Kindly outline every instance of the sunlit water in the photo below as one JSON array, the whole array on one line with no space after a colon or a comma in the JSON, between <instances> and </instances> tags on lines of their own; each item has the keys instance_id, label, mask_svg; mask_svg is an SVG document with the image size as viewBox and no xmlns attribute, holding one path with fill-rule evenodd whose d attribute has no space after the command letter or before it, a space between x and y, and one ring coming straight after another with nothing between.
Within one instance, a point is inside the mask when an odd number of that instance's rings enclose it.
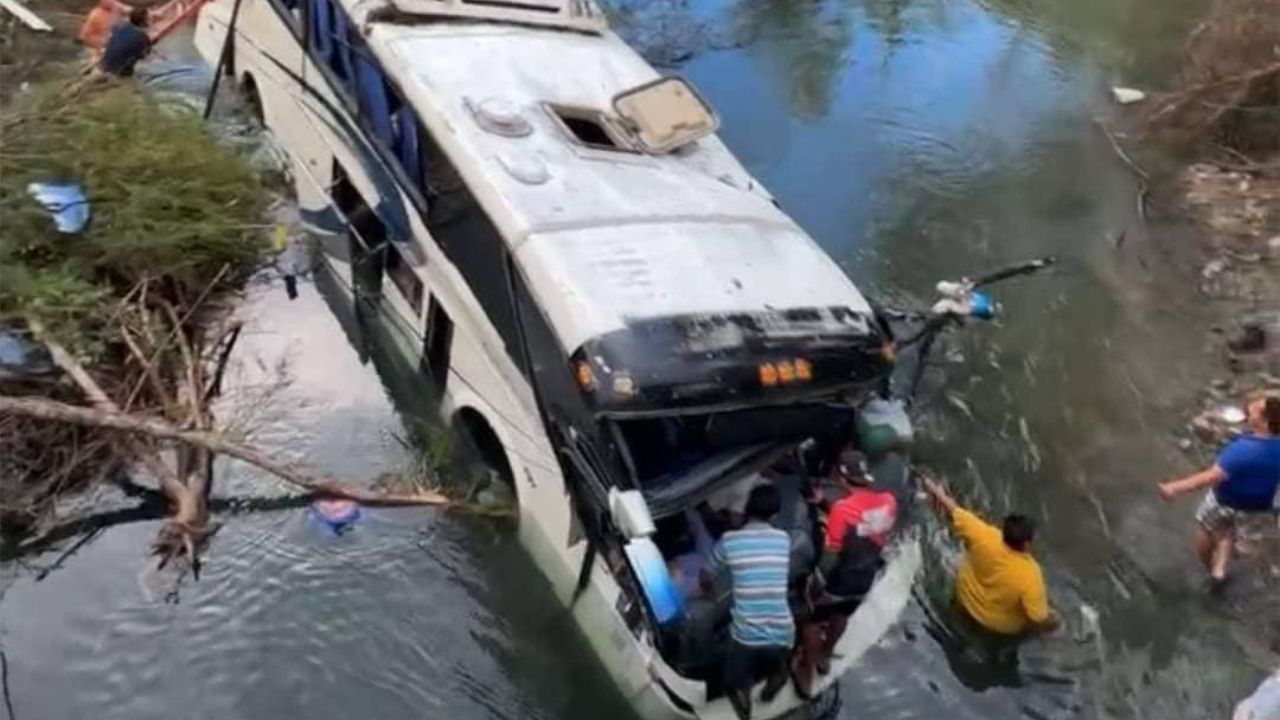
<instances>
[{"instance_id":1,"label":"sunlit water","mask_svg":"<svg viewBox=\"0 0 1280 720\"><path fill-rule=\"evenodd\" d=\"M1036 548L1070 632L1024 648L1022 687L989 687L989 675L940 643L930 617L945 612L954 544L931 523L928 570L902 623L843 681L844 718L1096 718L1114 700L1112 717L1215 718L1275 661L1276 609L1248 594L1274 592L1246 577L1226 600L1208 599L1189 560L1190 502L1166 508L1153 499L1152 483L1195 466L1176 444L1183 412L1219 365L1204 340L1215 315L1196 291L1198 261L1176 216L1155 206L1145 227L1136 216L1137 185L1097 129L1110 83L1163 83L1201 3L1177 2L724 0L617 4L619 25L646 54L690 77L721 113L724 140L873 297L900 306L924 304L935 281L1051 252L1063 258L1057 273L997 288L1003 319L952 338L918 403L921 457L975 506L993 516L1014 507L1036 516L1044 527ZM154 570L144 551L158 523L138 521L107 530L38 582L34 570L10 564L0 614L9 685L17 718L473 718L589 720L627 715L536 572L503 524L417 510L377 510L342 538L320 529L280 483L237 465L222 468L218 496L277 498L265 506L228 502L199 583ZM254 431L255 440L352 478L370 477L405 462L404 422L389 400L400 382L354 319L307 282L294 302L266 280L251 288L244 315L249 321L219 415ZM157 87L197 99L209 76L180 41L146 74ZM1097 609L1101 627L1089 627L1082 606Z\"/></svg>"}]
</instances>

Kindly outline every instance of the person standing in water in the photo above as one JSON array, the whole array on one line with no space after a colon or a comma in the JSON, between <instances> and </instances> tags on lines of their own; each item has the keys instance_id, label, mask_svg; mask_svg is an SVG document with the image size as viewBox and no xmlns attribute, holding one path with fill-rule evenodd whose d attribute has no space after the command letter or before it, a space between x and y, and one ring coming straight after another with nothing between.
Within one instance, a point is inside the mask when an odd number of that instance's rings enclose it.
<instances>
[{"instance_id":1,"label":"person standing in water","mask_svg":"<svg viewBox=\"0 0 1280 720\"><path fill-rule=\"evenodd\" d=\"M1247 422L1251 433L1241 435L1224 448L1210 467L1180 479L1158 484L1160 496L1166 501L1197 490L1208 489L1195 514L1197 525L1194 541L1195 552L1216 586L1225 581L1229 562L1235 548L1237 524L1250 513L1279 511L1277 493L1280 482L1280 397L1259 394L1252 397L1246 406Z\"/></svg>"},{"instance_id":2,"label":"person standing in water","mask_svg":"<svg viewBox=\"0 0 1280 720\"><path fill-rule=\"evenodd\" d=\"M1049 606L1043 573L1039 564L1030 552L1034 534L1034 522L1026 516L1015 514L1006 515L1001 528L991 525L972 512L960 506L942 486L927 478L922 478L923 486L938 510L950 521L955 532L965 544L966 552L956 580L956 598L961 608L970 619L989 632L1007 638L1018 638L1034 632L1051 632L1059 626L1060 618Z\"/></svg>"}]
</instances>

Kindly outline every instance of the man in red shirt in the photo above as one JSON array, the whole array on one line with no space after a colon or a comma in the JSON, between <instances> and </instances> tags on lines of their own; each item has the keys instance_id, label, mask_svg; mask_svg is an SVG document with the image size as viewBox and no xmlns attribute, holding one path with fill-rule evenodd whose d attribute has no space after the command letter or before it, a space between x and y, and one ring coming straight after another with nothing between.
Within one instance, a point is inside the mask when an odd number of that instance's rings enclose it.
<instances>
[{"instance_id":1,"label":"man in red shirt","mask_svg":"<svg viewBox=\"0 0 1280 720\"><path fill-rule=\"evenodd\" d=\"M842 452L832 471L832 478L845 493L828 511L823 556L809 592L810 601L800 625L798 646L792 662L792 675L798 692L806 696L812 683L814 671L824 675L829 671L829 661L835 646L845 630L849 617L869 590L881 565L880 553L897 521L897 501L893 493L872 489L873 480L864 467L861 454L851 449Z\"/></svg>"},{"instance_id":2,"label":"man in red shirt","mask_svg":"<svg viewBox=\"0 0 1280 720\"><path fill-rule=\"evenodd\" d=\"M872 486L873 480L865 470L860 453L853 450L844 450L833 470L833 479L848 493L832 505L828 515L822 566L828 570L837 558L843 546L848 532L853 531L860 537L868 538L878 546L883 548L896 522L897 516L897 500L891 492L877 491Z\"/></svg>"}]
</instances>

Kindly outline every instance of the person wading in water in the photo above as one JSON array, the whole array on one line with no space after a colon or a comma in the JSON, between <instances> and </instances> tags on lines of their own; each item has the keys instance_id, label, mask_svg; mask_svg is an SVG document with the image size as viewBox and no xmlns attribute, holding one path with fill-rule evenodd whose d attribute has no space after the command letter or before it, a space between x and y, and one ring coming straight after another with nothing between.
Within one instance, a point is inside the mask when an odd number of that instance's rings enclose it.
<instances>
[{"instance_id":1,"label":"person wading in water","mask_svg":"<svg viewBox=\"0 0 1280 720\"><path fill-rule=\"evenodd\" d=\"M1021 640L1032 634L1053 632L1061 625L1060 619L1048 603L1046 586L1040 565L1030 553L1034 532L1034 521L1018 513L1007 515L999 529L959 505L941 485L927 478L922 478L923 486L937 508L951 523L954 531L964 543L966 552L956 579L955 596L962 622L979 632L969 633L982 645L994 669L1011 677L999 683L1016 683L1017 647Z\"/></svg>"},{"instance_id":2,"label":"person wading in water","mask_svg":"<svg viewBox=\"0 0 1280 720\"><path fill-rule=\"evenodd\" d=\"M1274 512L1279 510L1277 492L1280 481L1280 397L1259 394L1252 397L1247 405L1247 420L1251 433L1236 438L1223 449L1212 466L1181 479L1159 484L1159 493L1165 501L1202 489L1208 489L1196 512L1197 527L1194 542L1196 553L1217 588L1226 580L1229 561L1235 549L1237 525L1250 513Z\"/></svg>"}]
</instances>

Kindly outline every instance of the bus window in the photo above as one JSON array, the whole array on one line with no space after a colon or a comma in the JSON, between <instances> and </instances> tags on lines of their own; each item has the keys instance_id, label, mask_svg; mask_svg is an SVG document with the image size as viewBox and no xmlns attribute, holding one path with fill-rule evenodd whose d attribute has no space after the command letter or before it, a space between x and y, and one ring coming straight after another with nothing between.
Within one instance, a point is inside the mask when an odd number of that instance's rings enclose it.
<instances>
[{"instance_id":1,"label":"bus window","mask_svg":"<svg viewBox=\"0 0 1280 720\"><path fill-rule=\"evenodd\" d=\"M362 48L355 53L357 72L356 84L361 114L370 129L390 149L394 140L391 119L391 109L387 84L380 68L367 49Z\"/></svg>"},{"instance_id":2,"label":"bus window","mask_svg":"<svg viewBox=\"0 0 1280 720\"><path fill-rule=\"evenodd\" d=\"M376 59L365 47L359 47L353 51L355 59L357 94L361 116L367 126L389 151L411 182L421 185L421 162L419 136L419 125L415 114L397 89L387 81L383 71Z\"/></svg>"},{"instance_id":3,"label":"bus window","mask_svg":"<svg viewBox=\"0 0 1280 720\"><path fill-rule=\"evenodd\" d=\"M404 299L408 302L416 316L421 316L423 295L423 284L394 243L388 243L385 260L385 272Z\"/></svg>"},{"instance_id":4,"label":"bus window","mask_svg":"<svg viewBox=\"0 0 1280 720\"><path fill-rule=\"evenodd\" d=\"M334 7L329 0L311 0L311 12L312 26L310 36L311 46L322 61L327 63L331 55L333 42L332 32Z\"/></svg>"},{"instance_id":5,"label":"bus window","mask_svg":"<svg viewBox=\"0 0 1280 720\"><path fill-rule=\"evenodd\" d=\"M439 147L425 127L418 125L417 139L420 147L419 153L421 170L420 189L423 196L428 201L427 218L429 226L444 225L456 218L469 198L469 193L455 167Z\"/></svg>"},{"instance_id":6,"label":"bus window","mask_svg":"<svg viewBox=\"0 0 1280 720\"><path fill-rule=\"evenodd\" d=\"M437 391L443 391L447 380L453 330L453 323L436 296L432 295L428 307L428 314L422 361L422 369L431 379Z\"/></svg>"},{"instance_id":7,"label":"bus window","mask_svg":"<svg viewBox=\"0 0 1280 720\"><path fill-rule=\"evenodd\" d=\"M352 39L359 40L358 29L351 26L341 7L335 4L333 15L333 50L329 63L334 72L343 82L347 89L351 91L352 71Z\"/></svg>"},{"instance_id":8,"label":"bus window","mask_svg":"<svg viewBox=\"0 0 1280 720\"><path fill-rule=\"evenodd\" d=\"M311 46L315 52L318 61L328 66L342 83L347 90L351 91L352 70L350 34L359 42L358 30L351 27L343 10L331 0L311 0L311 15L312 19Z\"/></svg>"},{"instance_id":9,"label":"bus window","mask_svg":"<svg viewBox=\"0 0 1280 720\"><path fill-rule=\"evenodd\" d=\"M400 108L393 113L392 120L396 141L394 150L407 177L421 187L422 175L421 154L419 136L419 127L417 119L409 105L403 103Z\"/></svg>"}]
</instances>

